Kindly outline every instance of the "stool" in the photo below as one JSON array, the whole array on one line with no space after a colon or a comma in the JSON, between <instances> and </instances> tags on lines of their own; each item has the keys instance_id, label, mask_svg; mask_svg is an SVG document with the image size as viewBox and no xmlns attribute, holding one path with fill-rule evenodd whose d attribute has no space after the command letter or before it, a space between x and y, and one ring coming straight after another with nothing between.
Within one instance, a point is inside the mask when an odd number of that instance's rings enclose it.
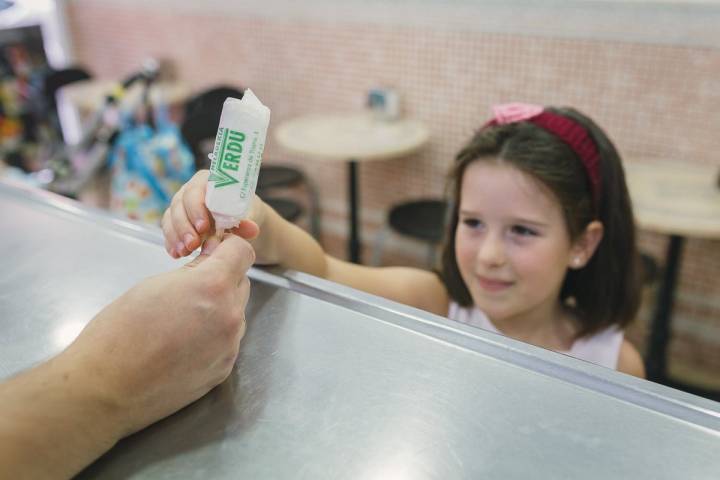
<instances>
[{"instance_id":1,"label":"stool","mask_svg":"<svg viewBox=\"0 0 720 480\"><path fill-rule=\"evenodd\" d=\"M75 82L91 79L92 77L91 73L79 66L51 71L43 78L43 94L48 105L53 111L56 107L56 94L59 89L65 86Z\"/></svg>"},{"instance_id":2,"label":"stool","mask_svg":"<svg viewBox=\"0 0 720 480\"><path fill-rule=\"evenodd\" d=\"M379 265L382 255L383 246L389 229L405 236L428 243L428 251L427 262L429 266L434 266L437 246L442 240L445 232L445 220L447 204L443 199L420 199L402 203L391 208L386 226L378 233L373 258L373 265Z\"/></svg>"},{"instance_id":3,"label":"stool","mask_svg":"<svg viewBox=\"0 0 720 480\"><path fill-rule=\"evenodd\" d=\"M195 114L203 112L217 113L217 121L219 124L219 117L225 100L229 97L240 99L243 97L243 91L236 87L224 85L218 85L201 91L186 101L184 107L184 116L189 117Z\"/></svg>"},{"instance_id":4,"label":"stool","mask_svg":"<svg viewBox=\"0 0 720 480\"><path fill-rule=\"evenodd\" d=\"M652 284L657 280L659 276L660 270L656 261L653 257L648 254L644 252L640 252L640 261L641 279L642 285L646 286Z\"/></svg>"},{"instance_id":5,"label":"stool","mask_svg":"<svg viewBox=\"0 0 720 480\"><path fill-rule=\"evenodd\" d=\"M304 174L299 170L292 167L276 165L263 165L258 179L257 189L267 189L278 188L296 185L304 181Z\"/></svg>"},{"instance_id":6,"label":"stool","mask_svg":"<svg viewBox=\"0 0 720 480\"><path fill-rule=\"evenodd\" d=\"M243 91L233 86L220 85L209 88L198 93L185 102L183 120L180 127L181 134L194 154L197 170L210 167L208 156L206 155L212 151L221 115L223 104L227 97L242 99Z\"/></svg>"},{"instance_id":7,"label":"stool","mask_svg":"<svg viewBox=\"0 0 720 480\"><path fill-rule=\"evenodd\" d=\"M301 216L302 210L298 203L288 199L276 197L269 197L264 199L265 203L275 210L280 216L289 221L293 222Z\"/></svg>"},{"instance_id":8,"label":"stool","mask_svg":"<svg viewBox=\"0 0 720 480\"><path fill-rule=\"evenodd\" d=\"M309 200L309 206L310 228L312 236L319 241L321 232L319 201L317 191L312 182L306 177L302 171L292 166L276 165L261 165L257 188L258 194L265 198L265 193L273 189L282 188L289 188L304 185L308 194ZM271 204L267 200L266 203Z\"/></svg>"},{"instance_id":9,"label":"stool","mask_svg":"<svg viewBox=\"0 0 720 480\"><path fill-rule=\"evenodd\" d=\"M76 82L88 80L92 78L92 74L85 69L79 66L51 71L43 78L42 89L43 98L45 103L45 111L50 121L53 128L63 137L67 139L71 132L80 132L83 130L76 112L72 109L68 112L64 113L59 110L57 103L57 93L61 88Z\"/></svg>"}]
</instances>

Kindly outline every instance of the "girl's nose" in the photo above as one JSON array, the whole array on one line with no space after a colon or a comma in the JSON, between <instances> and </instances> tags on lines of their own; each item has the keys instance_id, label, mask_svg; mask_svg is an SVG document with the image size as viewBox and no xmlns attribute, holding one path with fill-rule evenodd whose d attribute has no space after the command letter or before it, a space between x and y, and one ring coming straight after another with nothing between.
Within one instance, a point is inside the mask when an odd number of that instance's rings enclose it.
<instances>
[{"instance_id":1,"label":"girl's nose","mask_svg":"<svg viewBox=\"0 0 720 480\"><path fill-rule=\"evenodd\" d=\"M497 234L489 233L482 240L479 245L477 253L477 258L478 264L487 267L495 267L503 265L506 259L505 252L505 247L501 237Z\"/></svg>"}]
</instances>

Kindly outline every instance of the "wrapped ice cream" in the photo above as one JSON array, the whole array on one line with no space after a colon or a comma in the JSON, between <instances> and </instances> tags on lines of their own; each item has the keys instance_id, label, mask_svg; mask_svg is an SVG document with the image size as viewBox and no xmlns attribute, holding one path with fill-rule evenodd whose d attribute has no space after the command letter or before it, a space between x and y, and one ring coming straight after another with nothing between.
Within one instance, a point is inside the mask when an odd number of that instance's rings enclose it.
<instances>
[{"instance_id":1,"label":"wrapped ice cream","mask_svg":"<svg viewBox=\"0 0 720 480\"><path fill-rule=\"evenodd\" d=\"M214 218L216 230L220 232L236 226L247 214L251 206L257 183L270 116L270 111L250 90L246 89L242 99L228 97L224 102L211 160L210 174L206 192L205 203Z\"/></svg>"}]
</instances>

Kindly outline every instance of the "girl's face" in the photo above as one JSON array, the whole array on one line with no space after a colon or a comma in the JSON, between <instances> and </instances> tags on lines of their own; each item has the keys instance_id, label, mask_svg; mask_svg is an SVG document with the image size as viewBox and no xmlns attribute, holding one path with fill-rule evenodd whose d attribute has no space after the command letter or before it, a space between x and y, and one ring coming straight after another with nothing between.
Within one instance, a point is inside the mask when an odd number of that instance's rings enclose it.
<instances>
[{"instance_id":1,"label":"girl's face","mask_svg":"<svg viewBox=\"0 0 720 480\"><path fill-rule=\"evenodd\" d=\"M455 238L455 247L459 270L476 306L494 321L505 321L530 315L554 314L559 304L559 294L568 266L579 267L578 249L573 247L559 203L551 191L527 174L514 167L492 162L476 161L466 168L461 184L458 225Z\"/></svg>"}]
</instances>

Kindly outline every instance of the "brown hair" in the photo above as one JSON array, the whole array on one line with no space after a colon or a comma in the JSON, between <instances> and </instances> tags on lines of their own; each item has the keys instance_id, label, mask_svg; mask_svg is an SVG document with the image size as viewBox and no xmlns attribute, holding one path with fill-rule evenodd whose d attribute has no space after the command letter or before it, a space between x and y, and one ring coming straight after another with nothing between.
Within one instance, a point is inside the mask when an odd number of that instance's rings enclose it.
<instances>
[{"instance_id":1,"label":"brown hair","mask_svg":"<svg viewBox=\"0 0 720 480\"><path fill-rule=\"evenodd\" d=\"M546 110L567 117L585 128L597 147L600 157L600 196L596 206L593 202L589 178L577 154L565 143L553 134L529 122L521 122L486 127L477 132L470 141L457 155L449 178L450 214L442 255L441 276L451 298L463 307L474 304L458 268L455 247L455 235L458 224L458 213L463 175L470 164L476 161L495 161L510 165L529 175L550 189L560 204L571 240L576 240L590 222L596 219L603 223L603 236L593 256L584 267L578 270L568 269L561 288L559 300L574 310L581 324L577 337L588 335L614 324L624 328L636 315L640 298L639 261L635 241L635 229L631 203L619 154L607 135L588 117L571 108L546 108Z\"/></svg>"}]
</instances>

